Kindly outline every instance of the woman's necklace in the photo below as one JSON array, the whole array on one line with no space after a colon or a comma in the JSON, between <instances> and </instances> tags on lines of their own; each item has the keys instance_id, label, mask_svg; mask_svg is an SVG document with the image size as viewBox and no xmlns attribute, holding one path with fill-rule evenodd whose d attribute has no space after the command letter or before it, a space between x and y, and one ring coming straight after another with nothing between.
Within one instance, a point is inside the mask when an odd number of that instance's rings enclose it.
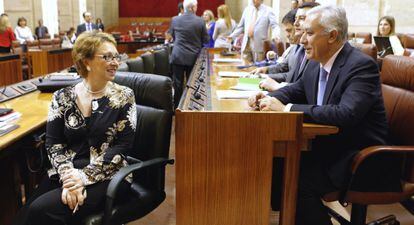
<instances>
[{"instance_id":1,"label":"woman's necklace","mask_svg":"<svg viewBox=\"0 0 414 225\"><path fill-rule=\"evenodd\" d=\"M106 84L105 87L103 89L96 91L91 91L85 81L82 82L82 83L87 92L91 94L98 94L103 93L106 89Z\"/></svg>"}]
</instances>

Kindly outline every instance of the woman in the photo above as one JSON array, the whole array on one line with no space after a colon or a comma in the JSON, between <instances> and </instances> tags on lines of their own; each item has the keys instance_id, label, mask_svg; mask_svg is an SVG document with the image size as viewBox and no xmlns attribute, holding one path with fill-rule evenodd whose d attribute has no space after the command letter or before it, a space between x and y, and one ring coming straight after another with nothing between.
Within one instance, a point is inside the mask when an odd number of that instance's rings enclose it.
<instances>
[{"instance_id":1,"label":"woman","mask_svg":"<svg viewBox=\"0 0 414 225\"><path fill-rule=\"evenodd\" d=\"M12 41L16 40L15 36L10 26L9 20L7 16L4 16L0 17L0 53L10 53L11 47L12 45Z\"/></svg>"},{"instance_id":2,"label":"woman","mask_svg":"<svg viewBox=\"0 0 414 225\"><path fill-rule=\"evenodd\" d=\"M16 36L16 39L20 41L21 44L25 44L26 41L33 41L34 39L31 29L27 26L27 20L23 17L19 17L21 18L18 18L17 26L14 31Z\"/></svg>"},{"instance_id":3,"label":"woman","mask_svg":"<svg viewBox=\"0 0 414 225\"><path fill-rule=\"evenodd\" d=\"M63 36L62 44L62 48L72 48L74 43L76 39L75 30L72 26L65 34L65 36Z\"/></svg>"},{"instance_id":4,"label":"woman","mask_svg":"<svg viewBox=\"0 0 414 225\"><path fill-rule=\"evenodd\" d=\"M104 26L102 22L101 18L97 18L96 20L96 24L98 28L98 31L99 29L102 33L104 30Z\"/></svg>"},{"instance_id":5,"label":"woman","mask_svg":"<svg viewBox=\"0 0 414 225\"><path fill-rule=\"evenodd\" d=\"M379 21L377 29L377 36L388 37L390 37L389 38L394 55L400 55L400 56L404 55L404 49L399 39L395 34L395 21L394 17L390 16L383 16Z\"/></svg>"},{"instance_id":6,"label":"woman","mask_svg":"<svg viewBox=\"0 0 414 225\"><path fill-rule=\"evenodd\" d=\"M231 18L231 15L229 9L227 5L223 4L224 5L220 5L217 9L217 14L219 19L216 21L215 28L213 34L213 40L215 41L214 46L216 48L222 47L226 48L230 48L232 47L231 43L227 42L226 38L232 33L236 26L236 22Z\"/></svg>"},{"instance_id":7,"label":"woman","mask_svg":"<svg viewBox=\"0 0 414 225\"><path fill-rule=\"evenodd\" d=\"M205 22L207 31L209 36L209 43L204 45L204 47L206 47L213 48L214 46L213 33L215 28L215 24L214 15L212 11L210 10L205 10L203 13L203 18Z\"/></svg>"},{"instance_id":8,"label":"woman","mask_svg":"<svg viewBox=\"0 0 414 225\"><path fill-rule=\"evenodd\" d=\"M101 32L84 32L78 38L74 45L72 52L72 57L78 71L84 80L78 84L56 91L53 96L49 112L46 129L46 147L52 168L48 172L48 177L41 182L34 195L23 208L17 216L18 220L13 224L49 224L80 224L78 220L93 212L103 209L107 187L111 179L119 169L127 165L125 158L133 144L136 127L136 112L134 94L132 90L112 82L119 64L120 57L115 47L116 43L112 36ZM127 177L119 192L123 199L128 193L131 177Z\"/></svg>"}]
</instances>

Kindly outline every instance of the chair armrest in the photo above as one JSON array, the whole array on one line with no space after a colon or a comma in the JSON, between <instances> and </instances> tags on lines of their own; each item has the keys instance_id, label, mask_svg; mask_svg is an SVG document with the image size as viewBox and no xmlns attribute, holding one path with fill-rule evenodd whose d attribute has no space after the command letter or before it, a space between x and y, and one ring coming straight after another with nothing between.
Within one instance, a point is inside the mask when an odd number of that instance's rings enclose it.
<instances>
[{"instance_id":1,"label":"chair armrest","mask_svg":"<svg viewBox=\"0 0 414 225\"><path fill-rule=\"evenodd\" d=\"M103 220L103 225L109 225L111 216L112 216L112 212L113 204L117 190L120 184L124 178L133 172L152 167L162 167L168 164L174 164L174 160L172 159L161 158L157 158L145 161L140 161L131 157L126 159L129 159L133 161L137 161L139 162L122 168L117 172L110 182L107 189L106 196L106 200L104 213Z\"/></svg>"},{"instance_id":2,"label":"chair armrest","mask_svg":"<svg viewBox=\"0 0 414 225\"><path fill-rule=\"evenodd\" d=\"M360 164L367 158L379 153L389 152L394 153L414 153L414 146L372 146L362 150L356 155L355 156L352 163L351 170L352 174L355 174Z\"/></svg>"}]
</instances>

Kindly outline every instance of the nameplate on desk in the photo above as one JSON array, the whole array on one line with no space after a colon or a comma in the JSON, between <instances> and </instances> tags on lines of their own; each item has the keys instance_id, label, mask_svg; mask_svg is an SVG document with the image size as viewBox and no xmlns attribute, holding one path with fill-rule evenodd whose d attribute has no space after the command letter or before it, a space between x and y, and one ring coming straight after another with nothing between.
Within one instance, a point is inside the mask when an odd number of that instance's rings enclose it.
<instances>
[{"instance_id":1,"label":"nameplate on desk","mask_svg":"<svg viewBox=\"0 0 414 225\"><path fill-rule=\"evenodd\" d=\"M241 59L237 58L215 58L214 57L213 62L222 63L243 63L243 61Z\"/></svg>"},{"instance_id":2,"label":"nameplate on desk","mask_svg":"<svg viewBox=\"0 0 414 225\"><path fill-rule=\"evenodd\" d=\"M233 77L235 78L246 77L250 75L252 75L248 72L243 72L227 71L219 71L218 74L218 76L223 77Z\"/></svg>"},{"instance_id":3,"label":"nameplate on desk","mask_svg":"<svg viewBox=\"0 0 414 225\"><path fill-rule=\"evenodd\" d=\"M76 80L80 78L80 76L76 73L53 73L47 76L51 81L59 81L72 80Z\"/></svg>"},{"instance_id":4,"label":"nameplate on desk","mask_svg":"<svg viewBox=\"0 0 414 225\"><path fill-rule=\"evenodd\" d=\"M228 90L217 90L216 92L218 99L248 99L249 97L254 95L258 93L258 91L246 91ZM267 95L268 92L266 91L262 91L263 94Z\"/></svg>"}]
</instances>

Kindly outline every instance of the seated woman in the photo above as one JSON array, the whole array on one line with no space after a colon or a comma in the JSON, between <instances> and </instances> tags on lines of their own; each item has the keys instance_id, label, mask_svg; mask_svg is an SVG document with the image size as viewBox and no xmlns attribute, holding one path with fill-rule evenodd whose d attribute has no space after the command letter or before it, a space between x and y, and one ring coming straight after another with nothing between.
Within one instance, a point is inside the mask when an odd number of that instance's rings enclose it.
<instances>
[{"instance_id":1,"label":"seated woman","mask_svg":"<svg viewBox=\"0 0 414 225\"><path fill-rule=\"evenodd\" d=\"M404 55L404 49L399 39L395 34L395 21L394 17L390 16L383 16L379 21L377 29L377 36L388 37L390 37L389 38L394 55L400 55L400 56Z\"/></svg>"},{"instance_id":2,"label":"seated woman","mask_svg":"<svg viewBox=\"0 0 414 225\"><path fill-rule=\"evenodd\" d=\"M115 47L116 43L112 36L101 32L84 32L78 38L73 47L72 56L79 73L83 76L84 80L77 84L54 92L49 112L46 129L46 147L52 168L48 170L48 176L40 184L33 195L19 213L14 224L49 224L80 224L78 220L92 213L103 209L104 205L107 186L117 171L127 165L126 156L133 145L136 126L136 111L134 94L131 89L112 82L119 64L120 57ZM127 177L119 193L121 198L126 197L132 177Z\"/></svg>"},{"instance_id":3,"label":"seated woman","mask_svg":"<svg viewBox=\"0 0 414 225\"><path fill-rule=\"evenodd\" d=\"M224 5L220 5L217 9L217 14L219 19L216 22L212 38L213 38L214 42L214 47L217 48L223 47L226 48L230 48L232 47L231 43L227 42L226 38L232 33L236 26L236 23L231 17L230 11L227 5L223 4Z\"/></svg>"},{"instance_id":4,"label":"seated woman","mask_svg":"<svg viewBox=\"0 0 414 225\"><path fill-rule=\"evenodd\" d=\"M26 41L33 41L34 39L34 37L31 30L27 25L27 20L23 17L19 17L18 20L17 25L14 31L16 36L16 38L21 44L25 44Z\"/></svg>"},{"instance_id":5,"label":"seated woman","mask_svg":"<svg viewBox=\"0 0 414 225\"><path fill-rule=\"evenodd\" d=\"M209 36L209 43L205 44L204 47L214 48L214 43L213 34L215 27L215 21L213 12L210 10L205 10L203 13L203 18L205 22L207 31Z\"/></svg>"}]
</instances>

